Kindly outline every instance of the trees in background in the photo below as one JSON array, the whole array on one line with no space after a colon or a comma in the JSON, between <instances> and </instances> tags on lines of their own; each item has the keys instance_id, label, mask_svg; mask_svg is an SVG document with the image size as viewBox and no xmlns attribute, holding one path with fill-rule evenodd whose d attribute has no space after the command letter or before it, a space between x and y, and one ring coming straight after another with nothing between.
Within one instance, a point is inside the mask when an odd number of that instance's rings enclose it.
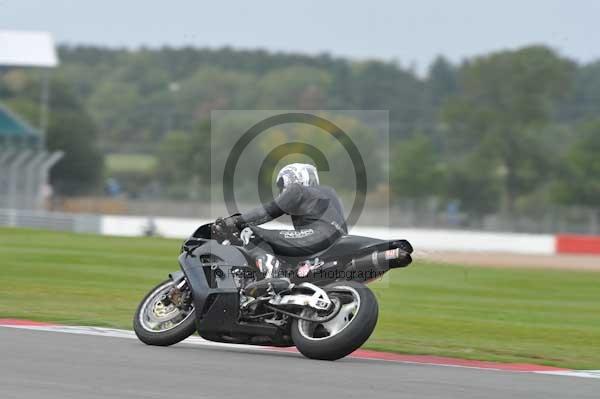
<instances>
[{"instance_id":1,"label":"trees in background","mask_svg":"<svg viewBox=\"0 0 600 399\"><path fill-rule=\"evenodd\" d=\"M209 183L210 156L223 157L227 149L227 129L213 133L213 154L209 141L211 111L223 109L329 109L388 110L390 139L389 167L394 199L436 197L435 204L458 203L461 211L483 216L498 209L515 210L527 203L546 204L553 200L568 204L597 205L593 183L596 164L590 151L600 133L585 121L596 118L600 108L600 62L579 66L542 45L497 52L454 64L440 56L432 63L424 79L395 62L352 61L324 54L316 56L223 49L172 48L129 50L83 47L60 47L61 67L55 72L61 87L54 88L50 143L71 153L52 176L65 194L97 187L101 162L95 142L104 153L142 153L158 159L158 167L137 180L135 191L140 194L142 183L160 184L159 192L172 197L201 198ZM35 90L36 76L16 70L3 74L0 90L1 99L34 121L38 119L35 106L39 92ZM354 121L365 124L364 137L356 138L370 162L381 163L387 157L377 157L387 144L372 132L383 128L374 121ZM290 129L282 135L303 136L304 131ZM67 179L70 172L78 189Z\"/></svg>"},{"instance_id":2,"label":"trees in background","mask_svg":"<svg viewBox=\"0 0 600 399\"><path fill-rule=\"evenodd\" d=\"M575 65L546 47L534 46L512 51L503 51L472 59L456 68L440 56L430 67L425 91L432 124L425 130L428 139L418 135L413 139L399 143L394 158L392 181L397 196L423 198L435 196L446 201L458 201L461 210L479 216L502 209L509 212L514 212L519 200L547 189L559 166L557 160L562 150L558 144L570 142L569 130L554 119L571 92Z\"/></svg>"},{"instance_id":3,"label":"trees in background","mask_svg":"<svg viewBox=\"0 0 600 399\"><path fill-rule=\"evenodd\" d=\"M557 119L563 122L569 123L585 121L590 118L595 118L600 110L600 60L589 64L581 65L574 70L572 86L556 111Z\"/></svg>"},{"instance_id":4,"label":"trees in background","mask_svg":"<svg viewBox=\"0 0 600 399\"><path fill-rule=\"evenodd\" d=\"M81 195L99 188L99 184L101 180L103 171L103 157L96 145L97 128L86 110L73 94L66 83L55 79L52 84L52 95L50 105L51 110L47 133L47 146L49 150L64 150L64 157L51 169L50 181L58 193L65 195Z\"/></svg>"},{"instance_id":5,"label":"trees in background","mask_svg":"<svg viewBox=\"0 0 600 399\"><path fill-rule=\"evenodd\" d=\"M444 166L440 164L440 159L430 139L424 135L420 134L410 139L405 140L395 145L391 153L392 163L392 168L390 172L390 183L392 187L392 192L397 196L402 198L421 199L434 195L440 195L443 191L444 181L446 177Z\"/></svg>"},{"instance_id":6,"label":"trees in background","mask_svg":"<svg viewBox=\"0 0 600 399\"><path fill-rule=\"evenodd\" d=\"M487 180L501 182L505 208L513 212L516 199L538 188L548 176L552 157L545 147L542 137L550 120L552 108L568 88L573 64L546 47L528 47L514 51L505 51L474 59L460 68L457 94L449 99L443 107L444 120L449 126L447 141L453 157L464 158L467 163L469 159L475 160L477 166L491 172Z\"/></svg>"},{"instance_id":7,"label":"trees in background","mask_svg":"<svg viewBox=\"0 0 600 399\"><path fill-rule=\"evenodd\" d=\"M573 204L592 207L598 207L600 203L600 120L597 119L586 123L579 127L580 138L572 145L563 159L561 173L556 184L554 194L558 201L567 204Z\"/></svg>"},{"instance_id":8,"label":"trees in background","mask_svg":"<svg viewBox=\"0 0 600 399\"><path fill-rule=\"evenodd\" d=\"M225 48L216 50L185 48L129 51L88 47L60 47L62 65L58 74L67 78L84 101L87 108L103 132L98 139L105 152L140 149L145 152L153 152L144 144L159 141L170 130L189 131L200 121L210 118L210 111L222 109L303 109L390 110L391 135L398 138L410 136L413 129L425 120L424 97L425 83L412 72L392 62L372 61L354 62L325 55L314 56L235 50ZM180 89L175 92L168 90L172 83L177 83Z\"/></svg>"},{"instance_id":9,"label":"trees in background","mask_svg":"<svg viewBox=\"0 0 600 399\"><path fill-rule=\"evenodd\" d=\"M195 125L191 132L171 131L162 140L158 148L158 164L156 175L169 196L175 198L210 199L207 187L210 182L210 167L211 163L210 142L210 124L207 120ZM202 186L204 191L199 191Z\"/></svg>"},{"instance_id":10,"label":"trees in background","mask_svg":"<svg viewBox=\"0 0 600 399\"><path fill-rule=\"evenodd\" d=\"M440 108L448 98L456 93L458 86L457 68L453 65L443 56L438 56L432 63L429 68L425 91L426 99L428 103L434 111Z\"/></svg>"},{"instance_id":11,"label":"trees in background","mask_svg":"<svg viewBox=\"0 0 600 399\"><path fill-rule=\"evenodd\" d=\"M49 106L50 110L46 136L46 144L49 151L60 150L64 152L64 156L51 170L50 180L57 193L67 195L74 195L86 193L98 188L103 173L103 157L96 144L97 128L82 102L76 97L68 83L58 77L50 81L50 92L52 93ZM0 77L0 93L2 93L2 101L28 120L35 127L39 121L39 105L40 85L39 75L23 69L12 69Z\"/></svg>"}]
</instances>

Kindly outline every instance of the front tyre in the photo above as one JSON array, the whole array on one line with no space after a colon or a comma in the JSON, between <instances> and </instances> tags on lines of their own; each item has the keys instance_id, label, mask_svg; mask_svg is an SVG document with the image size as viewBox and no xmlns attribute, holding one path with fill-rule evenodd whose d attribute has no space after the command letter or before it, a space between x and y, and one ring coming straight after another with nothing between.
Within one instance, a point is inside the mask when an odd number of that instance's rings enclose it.
<instances>
[{"instance_id":1,"label":"front tyre","mask_svg":"<svg viewBox=\"0 0 600 399\"><path fill-rule=\"evenodd\" d=\"M346 356L360 347L369 337L375 328L378 317L378 303L372 291L363 284L352 281L342 281L328 285L324 289L333 301L340 300L341 308L335 317L327 322L319 323L297 319L293 321L291 333L293 341L299 351L308 358L324 360L336 360ZM301 316L310 318L315 316L315 311L306 309Z\"/></svg>"},{"instance_id":2,"label":"front tyre","mask_svg":"<svg viewBox=\"0 0 600 399\"><path fill-rule=\"evenodd\" d=\"M133 328L138 338L143 342L149 345L164 346L172 345L185 339L195 332L195 313L193 304L189 303L184 303L177 306L168 300L166 300L176 287L173 281L170 279L161 283L151 290L142 301L138 307L133 320Z\"/></svg>"}]
</instances>

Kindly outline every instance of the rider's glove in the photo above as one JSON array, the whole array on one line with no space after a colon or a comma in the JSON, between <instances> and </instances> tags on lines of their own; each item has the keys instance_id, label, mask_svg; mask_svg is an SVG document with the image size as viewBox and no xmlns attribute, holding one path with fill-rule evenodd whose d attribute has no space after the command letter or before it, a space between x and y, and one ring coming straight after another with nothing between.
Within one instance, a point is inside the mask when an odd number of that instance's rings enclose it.
<instances>
[{"instance_id":1,"label":"rider's glove","mask_svg":"<svg viewBox=\"0 0 600 399\"><path fill-rule=\"evenodd\" d=\"M211 234L213 238L213 239L217 239L220 237L222 237L225 232L225 226L224 219L220 217L215 220L211 227Z\"/></svg>"},{"instance_id":2,"label":"rider's glove","mask_svg":"<svg viewBox=\"0 0 600 399\"><path fill-rule=\"evenodd\" d=\"M219 228L228 232L232 232L241 230L245 227L245 223L239 214L238 214L225 218L220 218L222 217L217 218L214 224Z\"/></svg>"},{"instance_id":3,"label":"rider's glove","mask_svg":"<svg viewBox=\"0 0 600 399\"><path fill-rule=\"evenodd\" d=\"M245 221L242 218L240 214L235 214L225 219L226 226L229 228L238 230L242 230L246 225Z\"/></svg>"}]
</instances>

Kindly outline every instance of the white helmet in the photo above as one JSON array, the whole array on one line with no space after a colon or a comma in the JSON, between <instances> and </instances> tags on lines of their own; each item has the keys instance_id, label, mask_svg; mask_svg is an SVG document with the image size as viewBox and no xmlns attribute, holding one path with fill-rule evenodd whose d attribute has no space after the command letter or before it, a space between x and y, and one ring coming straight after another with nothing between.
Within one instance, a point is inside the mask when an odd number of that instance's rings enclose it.
<instances>
[{"instance_id":1,"label":"white helmet","mask_svg":"<svg viewBox=\"0 0 600 399\"><path fill-rule=\"evenodd\" d=\"M291 184L299 184L303 186L315 186L319 185L319 179L317 171L314 165L299 163L294 163L285 166L280 170L277 176L276 183L280 190L287 188Z\"/></svg>"}]
</instances>

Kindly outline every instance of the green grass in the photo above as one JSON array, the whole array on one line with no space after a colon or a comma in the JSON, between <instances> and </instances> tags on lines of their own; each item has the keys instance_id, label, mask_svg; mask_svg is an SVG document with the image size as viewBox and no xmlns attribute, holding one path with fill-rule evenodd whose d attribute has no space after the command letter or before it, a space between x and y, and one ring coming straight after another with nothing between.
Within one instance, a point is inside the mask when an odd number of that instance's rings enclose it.
<instances>
[{"instance_id":1,"label":"green grass","mask_svg":"<svg viewBox=\"0 0 600 399\"><path fill-rule=\"evenodd\" d=\"M106 155L105 159L107 171L110 173L127 172L149 172L154 170L157 165L157 160L154 156L146 154L124 154L115 153Z\"/></svg>"},{"instance_id":2,"label":"green grass","mask_svg":"<svg viewBox=\"0 0 600 399\"><path fill-rule=\"evenodd\" d=\"M416 354L432 354L474 359L535 363L585 369L600 369L600 273L547 270L503 269L439 265L417 262L409 268L390 272L386 280L371 285L380 301L380 318L376 331L367 344L368 348ZM16 229L0 229L0 317L29 319L64 323L130 328L132 315L138 302L149 288L165 278L167 272L178 269L176 260L180 241L154 238L118 238Z\"/></svg>"}]
</instances>

